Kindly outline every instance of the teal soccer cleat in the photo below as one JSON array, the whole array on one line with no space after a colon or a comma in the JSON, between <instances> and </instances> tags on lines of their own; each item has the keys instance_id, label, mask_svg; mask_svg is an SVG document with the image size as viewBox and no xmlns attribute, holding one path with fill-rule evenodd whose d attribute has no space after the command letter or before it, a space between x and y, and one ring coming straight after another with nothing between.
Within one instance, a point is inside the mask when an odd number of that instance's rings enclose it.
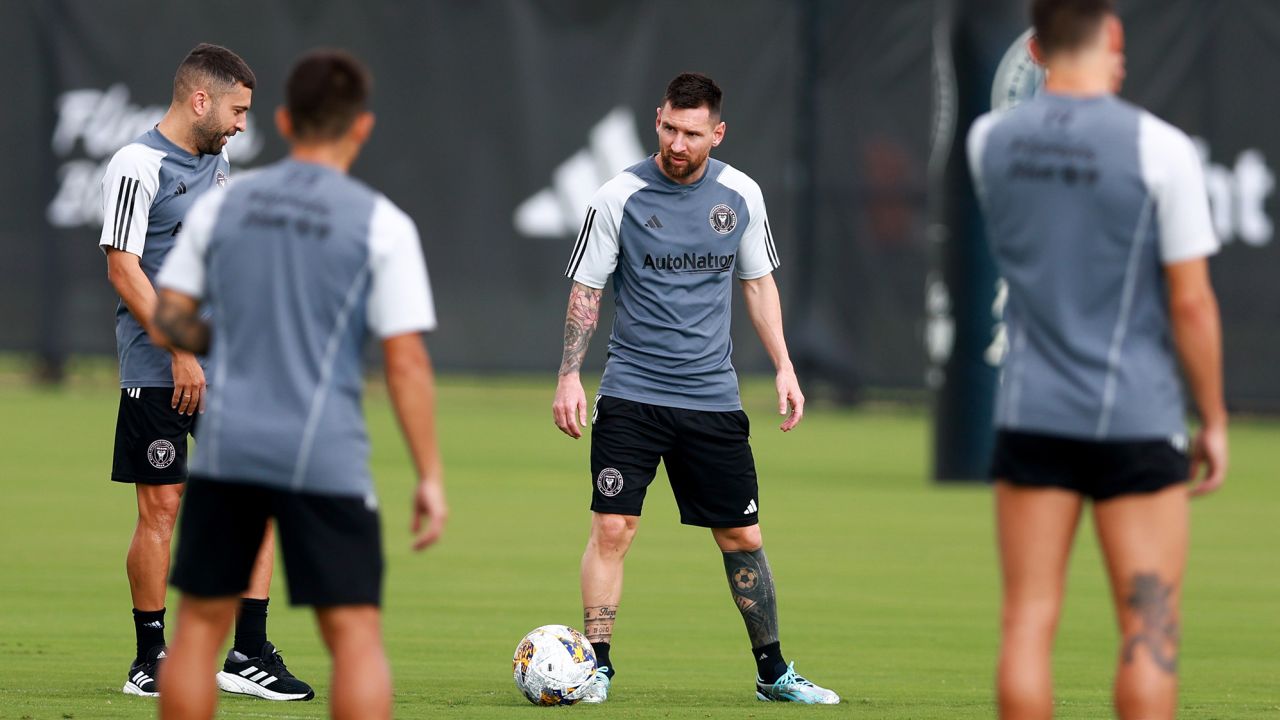
<instances>
[{"instance_id":1,"label":"teal soccer cleat","mask_svg":"<svg viewBox=\"0 0 1280 720\"><path fill-rule=\"evenodd\" d=\"M806 704L837 704L841 701L839 695L831 690L818 686L796 673L793 662L788 665L787 672L775 682L766 684L756 678L756 696L758 700L770 702L792 702Z\"/></svg>"},{"instance_id":2,"label":"teal soccer cleat","mask_svg":"<svg viewBox=\"0 0 1280 720\"><path fill-rule=\"evenodd\" d=\"M583 703L598 704L607 701L612 679L606 674L609 669L607 666L598 668L597 672L591 683L586 689L580 701Z\"/></svg>"}]
</instances>

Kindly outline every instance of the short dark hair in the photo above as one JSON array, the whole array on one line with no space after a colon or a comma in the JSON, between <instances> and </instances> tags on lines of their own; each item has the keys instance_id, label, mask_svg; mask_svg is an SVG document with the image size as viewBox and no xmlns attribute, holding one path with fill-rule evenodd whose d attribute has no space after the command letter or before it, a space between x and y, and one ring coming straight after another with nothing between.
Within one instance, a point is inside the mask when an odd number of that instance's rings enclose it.
<instances>
[{"instance_id":1,"label":"short dark hair","mask_svg":"<svg viewBox=\"0 0 1280 720\"><path fill-rule=\"evenodd\" d=\"M1031 0L1031 19L1037 41L1044 55L1051 55L1059 52L1077 50L1089 42L1105 17L1115 12L1115 0Z\"/></svg>"},{"instance_id":2,"label":"short dark hair","mask_svg":"<svg viewBox=\"0 0 1280 720\"><path fill-rule=\"evenodd\" d=\"M721 111L722 91L710 77L697 73L683 73L678 75L668 84L663 99L664 104L669 103L674 109L695 109L703 106L707 106L712 116L718 117Z\"/></svg>"},{"instance_id":3,"label":"short dark hair","mask_svg":"<svg viewBox=\"0 0 1280 720\"><path fill-rule=\"evenodd\" d=\"M309 52L297 61L289 74L286 86L286 108L296 138L308 140L330 140L338 138L347 131L360 113L366 110L368 98L372 89L372 79L364 65L350 53L335 49L320 49Z\"/></svg>"},{"instance_id":4,"label":"short dark hair","mask_svg":"<svg viewBox=\"0 0 1280 720\"><path fill-rule=\"evenodd\" d=\"M245 61L232 51L224 47L207 43L201 43L191 50L180 64L175 74L173 85L174 99L184 98L197 89L203 82L211 81L219 86L209 90L218 94L232 88L237 84L242 84L252 91L256 85L256 77Z\"/></svg>"}]
</instances>

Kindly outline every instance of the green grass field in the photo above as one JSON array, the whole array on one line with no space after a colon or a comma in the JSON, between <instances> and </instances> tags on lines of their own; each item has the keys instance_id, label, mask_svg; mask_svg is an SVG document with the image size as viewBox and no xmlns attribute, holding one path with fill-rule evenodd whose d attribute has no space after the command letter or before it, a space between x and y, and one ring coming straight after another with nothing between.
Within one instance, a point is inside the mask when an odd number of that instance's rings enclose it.
<instances>
[{"instance_id":1,"label":"green grass field","mask_svg":"<svg viewBox=\"0 0 1280 720\"><path fill-rule=\"evenodd\" d=\"M814 408L798 431L785 436L774 429L769 384L749 383L744 394L753 419L766 543L779 585L783 648L805 674L843 694L844 705L824 708L769 706L754 701L744 630L729 595L718 553L705 530L680 526L663 478L654 486L630 560L612 656L620 668L612 699L604 707L533 708L514 690L510 656L524 631L549 622L581 625L576 572L588 525L587 442L561 437L550 421L551 380L445 378L438 403L453 518L444 543L423 555L410 553L407 514L411 472L384 396L375 389L368 400L374 469L382 499L389 569L386 587L386 635L395 676L397 717L509 718L581 713L623 718L749 718L814 716L872 718L991 718L998 593L989 492L983 487L940 488L927 481L928 421L923 410L883 407L844 411ZM0 720L152 717L154 702L119 693L134 644L123 561L134 519L133 490L107 481L117 394L105 372L57 391L28 388L12 373L0 379L0 549ZM1181 718L1280 718L1280 423L1240 420L1232 432L1234 469L1223 493L1195 504L1192 550L1184 604ZM1096 543L1087 524L1078 542L1055 660L1059 718L1107 718L1116 639ZM318 701L286 705L222 696L220 718L325 718L328 664L308 610L289 608L278 576L270 632L297 674L317 685Z\"/></svg>"}]
</instances>

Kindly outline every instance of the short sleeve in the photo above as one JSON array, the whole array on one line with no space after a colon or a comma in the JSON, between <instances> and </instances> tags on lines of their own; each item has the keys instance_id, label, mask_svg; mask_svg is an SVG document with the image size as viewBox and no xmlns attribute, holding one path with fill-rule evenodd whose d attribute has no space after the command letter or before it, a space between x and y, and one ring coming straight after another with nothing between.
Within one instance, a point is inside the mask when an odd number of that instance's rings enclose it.
<instances>
[{"instance_id":1,"label":"short sleeve","mask_svg":"<svg viewBox=\"0 0 1280 720\"><path fill-rule=\"evenodd\" d=\"M740 240L736 265L736 274L739 279L745 280L756 279L769 274L781 265L769 224L763 196L757 183L744 173L732 167L725 167L718 178L718 182L739 194L745 202L748 216L747 223Z\"/></svg>"},{"instance_id":2,"label":"short sleeve","mask_svg":"<svg viewBox=\"0 0 1280 720\"><path fill-rule=\"evenodd\" d=\"M565 273L566 277L589 287L598 289L603 288L616 267L619 250L619 224L615 219L609 202L598 193L588 208Z\"/></svg>"},{"instance_id":3,"label":"short sleeve","mask_svg":"<svg viewBox=\"0 0 1280 720\"><path fill-rule=\"evenodd\" d=\"M417 229L412 220L401 210L384 197L376 199L370 225L371 279L367 315L369 326L376 335L383 339L403 334L434 330L437 323L428 274Z\"/></svg>"},{"instance_id":4,"label":"short sleeve","mask_svg":"<svg viewBox=\"0 0 1280 720\"><path fill-rule=\"evenodd\" d=\"M1161 261L1167 265L1208 256L1217 252L1219 245L1212 223L1202 165L1194 144L1183 132L1145 112L1140 118L1139 139L1142 173L1155 204L1155 218L1158 223Z\"/></svg>"},{"instance_id":5,"label":"short sleeve","mask_svg":"<svg viewBox=\"0 0 1280 720\"><path fill-rule=\"evenodd\" d=\"M205 298L207 271L206 258L217 216L227 195L223 192L210 192L204 194L192 205L183 222L183 230L165 259L156 280L157 287L174 290L196 299Z\"/></svg>"},{"instance_id":6,"label":"short sleeve","mask_svg":"<svg viewBox=\"0 0 1280 720\"><path fill-rule=\"evenodd\" d=\"M141 256L144 250L151 204L158 190L160 159L164 156L161 152L136 143L125 146L113 156L101 183L104 218L99 244L105 254L108 247Z\"/></svg>"}]
</instances>

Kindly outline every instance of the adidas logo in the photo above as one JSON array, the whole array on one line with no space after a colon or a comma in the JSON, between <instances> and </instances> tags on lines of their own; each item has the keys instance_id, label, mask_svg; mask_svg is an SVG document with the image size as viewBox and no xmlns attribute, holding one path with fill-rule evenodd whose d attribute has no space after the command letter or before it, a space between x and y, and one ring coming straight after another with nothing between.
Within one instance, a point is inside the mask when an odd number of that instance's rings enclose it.
<instances>
[{"instance_id":1,"label":"adidas logo","mask_svg":"<svg viewBox=\"0 0 1280 720\"><path fill-rule=\"evenodd\" d=\"M513 222L515 230L526 237L558 239L575 236L581 228L582 219L579 208L585 208L598 188L620 171L640 161L646 157L631 108L620 106L611 111L589 130L587 146L558 165L552 172L552 184L523 201L514 209Z\"/></svg>"},{"instance_id":2,"label":"adidas logo","mask_svg":"<svg viewBox=\"0 0 1280 720\"><path fill-rule=\"evenodd\" d=\"M153 622L146 623L142 626L144 627L156 629L163 629L164 625L163 625L162 621L151 621ZM163 654L160 656L163 657Z\"/></svg>"},{"instance_id":3,"label":"adidas logo","mask_svg":"<svg viewBox=\"0 0 1280 720\"><path fill-rule=\"evenodd\" d=\"M176 189L174 193L175 196L184 194L188 191L184 181L179 181Z\"/></svg>"},{"instance_id":4,"label":"adidas logo","mask_svg":"<svg viewBox=\"0 0 1280 720\"><path fill-rule=\"evenodd\" d=\"M158 654L156 659L159 660L159 659L163 659L167 657L167 653L165 651L161 650Z\"/></svg>"},{"instance_id":5,"label":"adidas logo","mask_svg":"<svg viewBox=\"0 0 1280 720\"><path fill-rule=\"evenodd\" d=\"M656 215L653 215L644 223L646 227L653 229L659 229L663 227L663 225Z\"/></svg>"},{"instance_id":6,"label":"adidas logo","mask_svg":"<svg viewBox=\"0 0 1280 720\"><path fill-rule=\"evenodd\" d=\"M747 515L754 513L758 511L758 507L755 500L753 498L749 503L746 509L742 514Z\"/></svg>"}]
</instances>

